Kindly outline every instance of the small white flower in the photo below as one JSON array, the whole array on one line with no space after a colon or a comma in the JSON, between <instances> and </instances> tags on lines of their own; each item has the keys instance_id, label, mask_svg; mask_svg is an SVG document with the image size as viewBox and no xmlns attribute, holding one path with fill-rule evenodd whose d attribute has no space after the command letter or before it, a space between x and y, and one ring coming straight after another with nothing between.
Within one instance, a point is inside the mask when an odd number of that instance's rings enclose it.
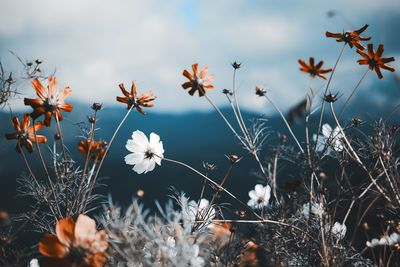
<instances>
[{"instance_id":1,"label":"small white flower","mask_svg":"<svg viewBox=\"0 0 400 267\"><path fill-rule=\"evenodd\" d=\"M133 170L139 174L148 172L154 170L156 163L161 166L161 159L163 156L164 151L162 141L161 143L160 138L157 134L153 133L150 134L150 142L143 132L138 130L132 133L132 138L127 141L126 147L131 153L125 156L125 162L130 165L134 165Z\"/></svg>"},{"instance_id":2,"label":"small white flower","mask_svg":"<svg viewBox=\"0 0 400 267\"><path fill-rule=\"evenodd\" d=\"M324 212L324 211L323 207L321 203L315 203L315 202L311 204L311 212L310 209L310 203L307 203L303 204L303 214L306 219L309 219L310 214L312 214L316 216L319 216L323 214Z\"/></svg>"},{"instance_id":3,"label":"small white flower","mask_svg":"<svg viewBox=\"0 0 400 267\"><path fill-rule=\"evenodd\" d=\"M380 245L380 241L376 238L374 238L370 241L367 241L366 244L367 246L373 248L371 247L375 247L379 245Z\"/></svg>"},{"instance_id":4,"label":"small white flower","mask_svg":"<svg viewBox=\"0 0 400 267\"><path fill-rule=\"evenodd\" d=\"M206 224L216 217L216 210L212 207L211 207L209 202L207 199L203 198L198 202L192 200L188 202L186 210L185 208L182 213L185 219L193 223L196 219L201 221L205 221L204 224ZM196 217L197 214L197 219Z\"/></svg>"},{"instance_id":5,"label":"small white flower","mask_svg":"<svg viewBox=\"0 0 400 267\"><path fill-rule=\"evenodd\" d=\"M35 258L31 260L28 267L39 267L39 264L38 259Z\"/></svg>"},{"instance_id":6,"label":"small white flower","mask_svg":"<svg viewBox=\"0 0 400 267\"><path fill-rule=\"evenodd\" d=\"M339 239L343 239L344 238L347 231L347 228L345 224L340 224L339 222L335 222L333 226L327 225L325 227L326 231L332 230L331 231L332 235Z\"/></svg>"},{"instance_id":7,"label":"small white flower","mask_svg":"<svg viewBox=\"0 0 400 267\"><path fill-rule=\"evenodd\" d=\"M260 184L256 184L258 185L255 185L255 189L248 192L250 199L247 204L249 206L255 209L255 208L259 208L263 207L268 206L269 200L271 196L271 187L268 185L264 187L264 186Z\"/></svg>"},{"instance_id":8,"label":"small white flower","mask_svg":"<svg viewBox=\"0 0 400 267\"><path fill-rule=\"evenodd\" d=\"M327 142L330 146L328 148L328 155L331 151L332 147L336 152L340 152L344 150L343 141L342 143L343 136L338 127L336 127L332 131L332 127L328 124L324 124L322 127L322 135L319 136L317 146L316 144L316 149L319 153L323 151L326 144ZM317 134L313 136L314 141L316 141Z\"/></svg>"}]
</instances>

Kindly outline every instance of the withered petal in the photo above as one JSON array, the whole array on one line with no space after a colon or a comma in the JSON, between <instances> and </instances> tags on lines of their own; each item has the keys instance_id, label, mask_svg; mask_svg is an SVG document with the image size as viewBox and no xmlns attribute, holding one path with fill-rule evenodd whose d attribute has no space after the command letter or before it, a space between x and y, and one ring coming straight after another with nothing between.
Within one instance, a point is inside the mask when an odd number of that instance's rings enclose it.
<instances>
[{"instance_id":1,"label":"withered petal","mask_svg":"<svg viewBox=\"0 0 400 267\"><path fill-rule=\"evenodd\" d=\"M45 234L39 243L39 251L43 256L57 258L61 258L65 257L68 252L68 248L63 245L58 239L57 236L50 234Z\"/></svg>"},{"instance_id":2,"label":"withered petal","mask_svg":"<svg viewBox=\"0 0 400 267\"><path fill-rule=\"evenodd\" d=\"M68 247L69 247L73 244L75 239L74 236L75 223L73 219L71 217L67 217L58 221L56 225L56 234L58 238L59 241L64 245Z\"/></svg>"}]
</instances>

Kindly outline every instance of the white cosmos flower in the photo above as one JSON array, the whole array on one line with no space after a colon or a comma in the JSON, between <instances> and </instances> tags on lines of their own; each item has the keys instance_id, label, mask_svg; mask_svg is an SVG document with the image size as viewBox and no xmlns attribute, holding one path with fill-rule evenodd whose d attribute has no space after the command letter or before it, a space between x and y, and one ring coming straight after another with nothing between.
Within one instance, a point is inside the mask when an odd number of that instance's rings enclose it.
<instances>
[{"instance_id":1,"label":"white cosmos flower","mask_svg":"<svg viewBox=\"0 0 400 267\"><path fill-rule=\"evenodd\" d=\"M330 229L332 234L332 235L339 239L343 239L345 237L347 230L347 228L345 224L340 224L339 222L335 222L331 229L331 225L325 225L325 229L328 233Z\"/></svg>"},{"instance_id":2,"label":"white cosmos flower","mask_svg":"<svg viewBox=\"0 0 400 267\"><path fill-rule=\"evenodd\" d=\"M39 264L38 259L35 258L31 260L28 267L39 267Z\"/></svg>"},{"instance_id":3,"label":"white cosmos flower","mask_svg":"<svg viewBox=\"0 0 400 267\"><path fill-rule=\"evenodd\" d=\"M343 136L338 127L336 127L332 131L332 127L328 124L324 124L322 127L322 135L319 136L317 146L316 144L316 149L319 153L323 151L326 144L328 142L329 147L328 148L328 155L331 151L332 147L336 152L340 152L344 150L343 141L342 143ZM314 141L316 141L317 134L313 136Z\"/></svg>"},{"instance_id":4,"label":"white cosmos flower","mask_svg":"<svg viewBox=\"0 0 400 267\"><path fill-rule=\"evenodd\" d=\"M163 156L164 151L162 141L161 143L160 138L157 134L153 133L150 134L150 142L144 133L138 130L133 132L132 138L127 141L126 147L131 153L125 156L125 162L130 165L134 165L133 170L139 174L148 172L154 170L156 163L161 166L161 159Z\"/></svg>"},{"instance_id":5,"label":"white cosmos flower","mask_svg":"<svg viewBox=\"0 0 400 267\"><path fill-rule=\"evenodd\" d=\"M308 203L303 204L303 214L306 219L309 219L310 214L317 216L319 216L323 214L324 213L324 209L323 208L322 203L316 203L314 202L310 205L309 201ZM311 209L310 211L310 207L311 205Z\"/></svg>"},{"instance_id":6,"label":"white cosmos flower","mask_svg":"<svg viewBox=\"0 0 400 267\"><path fill-rule=\"evenodd\" d=\"M216 214L216 210L212 207L207 199L203 198L198 202L192 200L187 203L187 207L186 207L182 210L182 214L185 220L192 222L194 222L196 219L202 221L206 221L200 225L208 225L211 221L211 220L215 218ZM196 217L197 214L197 219Z\"/></svg>"},{"instance_id":7,"label":"white cosmos flower","mask_svg":"<svg viewBox=\"0 0 400 267\"><path fill-rule=\"evenodd\" d=\"M247 204L249 206L253 208L259 208L267 206L269 202L269 200L271 196L271 187L268 185L264 187L264 186L260 184L256 184L254 190L249 191L248 196L249 194L250 199Z\"/></svg>"}]
</instances>

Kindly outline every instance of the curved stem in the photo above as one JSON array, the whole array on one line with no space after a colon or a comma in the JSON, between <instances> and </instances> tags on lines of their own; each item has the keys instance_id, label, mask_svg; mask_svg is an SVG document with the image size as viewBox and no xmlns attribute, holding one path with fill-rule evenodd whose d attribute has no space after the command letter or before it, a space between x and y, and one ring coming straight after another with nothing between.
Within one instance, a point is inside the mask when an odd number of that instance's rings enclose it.
<instances>
[{"instance_id":1,"label":"curved stem","mask_svg":"<svg viewBox=\"0 0 400 267\"><path fill-rule=\"evenodd\" d=\"M104 155L99 164L87 194L82 207L84 208L80 209L80 212L83 212L86 207L87 203L87 200L90 196L97 178L98 176L103 163L114 140L121 127L124 123L134 107L133 105L132 105L123 118L117 127L112 136L108 144Z\"/></svg>"},{"instance_id":2,"label":"curved stem","mask_svg":"<svg viewBox=\"0 0 400 267\"><path fill-rule=\"evenodd\" d=\"M200 172L192 167L182 162L167 158L164 157L164 158L157 155L154 155L166 161L180 165L185 167L199 175L218 188L218 187L223 191L229 195L231 197L237 201L242 205L251 210L252 212L257 218L262 219L263 219L261 216L256 213L249 207L235 196L229 191L225 188L221 186L210 178L204 175Z\"/></svg>"},{"instance_id":3,"label":"curved stem","mask_svg":"<svg viewBox=\"0 0 400 267\"><path fill-rule=\"evenodd\" d=\"M346 44L345 42L335 63L334 67L329 78L324 92L324 96L327 94L332 78L336 70L337 66L339 62L342 57ZM325 101L323 101L321 107L321 111L318 125L316 141L315 143L314 150L315 152L317 146L320 133L322 125L323 116L325 105Z\"/></svg>"},{"instance_id":4,"label":"curved stem","mask_svg":"<svg viewBox=\"0 0 400 267\"><path fill-rule=\"evenodd\" d=\"M347 105L352 98L356 91L359 87L362 82L368 73L369 71L369 69L367 69L365 73L364 73L362 77L352 91L349 97L348 97L341 110L338 117L338 120L340 120L344 112L347 107Z\"/></svg>"},{"instance_id":5,"label":"curved stem","mask_svg":"<svg viewBox=\"0 0 400 267\"><path fill-rule=\"evenodd\" d=\"M294 134L290 126L285 117L281 111L269 97L265 93L265 98L269 101L278 113L279 113L287 127L291 135L295 141L300 150L304 155L305 153L298 140Z\"/></svg>"}]
</instances>

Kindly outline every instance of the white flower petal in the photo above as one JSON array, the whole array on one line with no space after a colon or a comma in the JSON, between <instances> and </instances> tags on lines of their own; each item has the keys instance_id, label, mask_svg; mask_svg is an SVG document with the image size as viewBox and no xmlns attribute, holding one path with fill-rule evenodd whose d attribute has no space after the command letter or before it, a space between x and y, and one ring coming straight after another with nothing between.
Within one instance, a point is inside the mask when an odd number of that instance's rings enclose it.
<instances>
[{"instance_id":1,"label":"white flower petal","mask_svg":"<svg viewBox=\"0 0 400 267\"><path fill-rule=\"evenodd\" d=\"M149 143L148 139L144 133L138 130L136 130L132 135L132 139L139 144L143 144L145 145Z\"/></svg>"},{"instance_id":2,"label":"white flower petal","mask_svg":"<svg viewBox=\"0 0 400 267\"><path fill-rule=\"evenodd\" d=\"M249 197L252 199L257 199L257 196L255 190L252 190L248 192Z\"/></svg>"},{"instance_id":3,"label":"white flower petal","mask_svg":"<svg viewBox=\"0 0 400 267\"><path fill-rule=\"evenodd\" d=\"M137 164L144 160L144 154L138 153L131 153L124 157L126 164L133 165Z\"/></svg>"},{"instance_id":4,"label":"white flower petal","mask_svg":"<svg viewBox=\"0 0 400 267\"><path fill-rule=\"evenodd\" d=\"M322 127L322 133L325 138L329 138L332 132L332 129L330 125L328 124L324 124Z\"/></svg>"},{"instance_id":5,"label":"white flower petal","mask_svg":"<svg viewBox=\"0 0 400 267\"><path fill-rule=\"evenodd\" d=\"M146 173L151 171L154 170L155 166L156 165L154 160L150 160L149 163L149 164L145 172Z\"/></svg>"},{"instance_id":6,"label":"white flower petal","mask_svg":"<svg viewBox=\"0 0 400 267\"><path fill-rule=\"evenodd\" d=\"M131 152L144 152L145 150L145 146L143 144L139 144L139 143L133 140L129 139L127 142L126 146L125 146L127 150L129 150Z\"/></svg>"},{"instance_id":7,"label":"white flower petal","mask_svg":"<svg viewBox=\"0 0 400 267\"><path fill-rule=\"evenodd\" d=\"M264 195L264 188L261 184L257 184L255 187L255 192L258 198L259 197Z\"/></svg>"},{"instance_id":8,"label":"white flower petal","mask_svg":"<svg viewBox=\"0 0 400 267\"><path fill-rule=\"evenodd\" d=\"M150 135L150 144L153 146L157 145L160 141L160 139L159 135L155 134L153 131Z\"/></svg>"},{"instance_id":9,"label":"white flower petal","mask_svg":"<svg viewBox=\"0 0 400 267\"><path fill-rule=\"evenodd\" d=\"M145 161L143 161L139 163L135 165L134 164L133 170L139 174L140 174L144 173L148 165L149 164Z\"/></svg>"}]
</instances>

